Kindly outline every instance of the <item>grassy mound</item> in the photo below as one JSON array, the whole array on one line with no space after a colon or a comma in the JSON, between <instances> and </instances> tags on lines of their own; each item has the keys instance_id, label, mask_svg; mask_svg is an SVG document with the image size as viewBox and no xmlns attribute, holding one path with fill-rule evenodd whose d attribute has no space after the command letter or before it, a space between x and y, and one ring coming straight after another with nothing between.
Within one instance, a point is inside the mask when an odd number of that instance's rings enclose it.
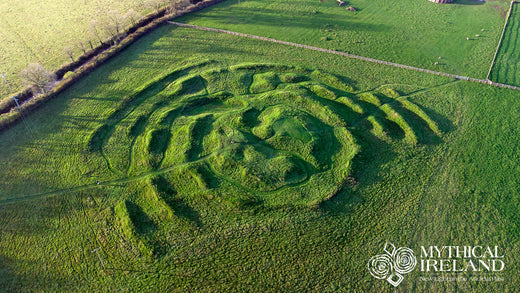
<instances>
[{"instance_id":1,"label":"grassy mound","mask_svg":"<svg viewBox=\"0 0 520 293\"><path fill-rule=\"evenodd\" d=\"M329 198L342 189L353 174L353 160L362 148L354 132L369 133L382 139L401 139L411 145L428 141L428 137L441 135L435 122L417 105L399 96L398 92L390 88L380 92L370 92L354 95L352 86L345 82L349 79L322 72L273 64L245 64L215 69L214 64L207 62L179 69L142 88L136 96L130 99L134 103L125 103L98 129L94 130L88 143L90 151L101 153L109 169L122 173L162 172L166 168L174 175L151 180L155 196L169 214L175 213L177 200L172 200L160 186L168 186L167 190L182 190L191 196L212 194L232 194L225 199L231 205L260 201L264 206L281 206L286 205L313 206Z\"/></svg>"}]
</instances>

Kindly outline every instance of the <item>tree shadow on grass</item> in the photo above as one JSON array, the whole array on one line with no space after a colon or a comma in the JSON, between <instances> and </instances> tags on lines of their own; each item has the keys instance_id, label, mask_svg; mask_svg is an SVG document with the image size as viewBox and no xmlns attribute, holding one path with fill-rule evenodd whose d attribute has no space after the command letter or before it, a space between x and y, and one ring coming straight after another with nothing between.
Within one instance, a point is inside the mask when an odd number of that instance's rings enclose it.
<instances>
[{"instance_id":1,"label":"tree shadow on grass","mask_svg":"<svg viewBox=\"0 0 520 293\"><path fill-rule=\"evenodd\" d=\"M211 19L212 22L223 24L248 24L258 26L264 26L272 28L276 28L285 27L283 28L309 29L314 30L325 24L334 23L337 27L341 27L345 30L368 31L380 32L388 29L386 25L380 24L361 23L340 19L335 15L324 13L320 13L308 16L280 14L279 10L264 8L248 8L235 6L231 7L234 4L226 0L222 5L208 8L208 12L214 9L220 12L212 14L203 13L190 16L186 16L178 20L181 22L189 22L196 19ZM267 35L270 30L266 30Z\"/></svg>"},{"instance_id":2,"label":"tree shadow on grass","mask_svg":"<svg viewBox=\"0 0 520 293\"><path fill-rule=\"evenodd\" d=\"M229 44L225 38L229 38L229 42L233 38L238 38L235 36L221 34L222 40L218 39L214 40L207 38L212 36L212 34L217 34L219 33L210 32L196 31L200 33L193 34L188 40L183 40L180 38L173 39L172 42L178 44L174 48L164 45L156 47L161 50L172 50L172 49L196 52L203 55L212 54L223 54L231 56L238 55L238 56L251 55L252 51L246 48L242 45L245 38L238 37L240 41ZM266 45L266 41L247 39L248 42L255 42L259 45ZM130 68L147 68L146 64L139 66L131 63ZM254 51L254 56L263 56L262 52ZM172 24L171 29L175 30L177 29L181 30L187 28L174 27Z\"/></svg>"},{"instance_id":3,"label":"tree shadow on grass","mask_svg":"<svg viewBox=\"0 0 520 293\"><path fill-rule=\"evenodd\" d=\"M55 275L38 271L38 272L30 268L43 267L46 265L42 262L38 264L28 260L18 259L11 258L0 254L0 291L5 292L45 291L50 290L53 286L53 284L62 284L67 283L67 281ZM74 280L69 280L69 285Z\"/></svg>"},{"instance_id":4,"label":"tree shadow on grass","mask_svg":"<svg viewBox=\"0 0 520 293\"><path fill-rule=\"evenodd\" d=\"M465 5L481 5L485 4L486 1L484 0L456 0L452 3L454 4Z\"/></svg>"},{"instance_id":5,"label":"tree shadow on grass","mask_svg":"<svg viewBox=\"0 0 520 293\"><path fill-rule=\"evenodd\" d=\"M99 198L103 193L96 188L85 192L67 193L57 196L47 196L26 200L0 204L0 244L5 250L0 253L0 292L15 292L38 291L47 292L56 290L56 285L60 284L60 290L75 287L87 279L92 272L86 275L85 266L89 266L91 261L97 264L97 259L91 257L91 247L97 245L98 233L89 227L92 222L90 217L95 214L96 202L100 202ZM78 258L83 264L77 264Z\"/></svg>"}]
</instances>

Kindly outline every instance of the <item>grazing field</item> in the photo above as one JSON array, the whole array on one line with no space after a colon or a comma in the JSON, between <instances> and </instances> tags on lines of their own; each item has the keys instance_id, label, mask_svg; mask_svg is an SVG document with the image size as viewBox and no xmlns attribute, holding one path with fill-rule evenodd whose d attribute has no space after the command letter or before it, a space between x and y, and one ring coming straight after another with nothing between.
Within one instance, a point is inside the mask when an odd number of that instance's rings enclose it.
<instances>
[{"instance_id":1,"label":"grazing field","mask_svg":"<svg viewBox=\"0 0 520 293\"><path fill-rule=\"evenodd\" d=\"M517 3L512 4L512 12L505 30L502 42L498 51L494 67L491 72L490 79L497 82L513 85L520 85L520 72L519 68L520 52L520 39L518 35L520 28L520 11Z\"/></svg>"},{"instance_id":2,"label":"grazing field","mask_svg":"<svg viewBox=\"0 0 520 293\"><path fill-rule=\"evenodd\" d=\"M317 291L322 292L395 291L388 283L371 277L366 268L367 261L388 241L419 251L419 245L498 245L505 250L504 282L420 282L420 272L409 273L398 289L405 291L515 291L518 267L519 231L518 165L519 107L518 92L464 82L277 44L165 25L141 40L54 99L19 124L0 134L0 287L7 291L140 291Z\"/></svg>"},{"instance_id":3,"label":"grazing field","mask_svg":"<svg viewBox=\"0 0 520 293\"><path fill-rule=\"evenodd\" d=\"M30 63L40 63L49 70L53 70L70 61L70 57L63 51L65 47L70 46L75 57L82 53L80 43L88 47L87 41L92 41L95 45L96 37L89 29L91 21L96 21L99 33L104 35L104 27L110 17L116 16L111 11L116 11L121 15L125 15L131 8L140 14L152 11L142 4L146 2L142 0L119 1L121 0L104 0L89 1L81 0L54 0L32 1L1 1L0 6L0 18L1 22L0 33L0 74L4 74L12 84L12 93L24 87L19 78L19 73ZM2 78L0 82L0 97L5 97L10 93Z\"/></svg>"},{"instance_id":4,"label":"grazing field","mask_svg":"<svg viewBox=\"0 0 520 293\"><path fill-rule=\"evenodd\" d=\"M356 0L348 1L346 6L339 7L336 1L299 0L293 1L277 1L253 0L251 1L227 1L209 8L201 12L177 19L181 22L245 33L326 48L362 56L445 72L478 78L486 78L505 21L504 17L509 9L509 1L457 1L453 4L441 5L427 1L389 0ZM347 11L348 6L354 6L358 11Z\"/></svg>"}]
</instances>

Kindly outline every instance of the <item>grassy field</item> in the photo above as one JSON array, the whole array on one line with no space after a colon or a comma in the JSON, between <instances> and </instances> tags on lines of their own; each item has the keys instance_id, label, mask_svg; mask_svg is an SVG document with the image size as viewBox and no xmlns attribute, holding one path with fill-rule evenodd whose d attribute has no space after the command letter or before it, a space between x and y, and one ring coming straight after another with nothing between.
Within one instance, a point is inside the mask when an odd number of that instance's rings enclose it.
<instances>
[{"instance_id":1,"label":"grassy field","mask_svg":"<svg viewBox=\"0 0 520 293\"><path fill-rule=\"evenodd\" d=\"M39 1L32 0L28 1L1 1L0 6L0 18L2 22L0 29L0 73L5 74L13 86L13 92L24 87L19 78L19 73L30 63L40 63L50 71L71 60L63 51L65 47L69 46L73 47L76 56L83 52L77 46L78 41L85 42L90 39L95 42L96 37L89 34L89 25L92 20L98 21L101 30L103 21L107 19L110 11L118 11L122 16L131 8L141 13L150 12L150 9L143 7L144 0L119 1L109 0L97 0L93 1L77 0L70 1L62 0L53 0ZM9 95L9 89L1 79L0 98Z\"/></svg>"},{"instance_id":2,"label":"grassy field","mask_svg":"<svg viewBox=\"0 0 520 293\"><path fill-rule=\"evenodd\" d=\"M310 0L280 1L254 0L250 1L229 1L210 7L203 12L184 17L177 21L246 33L326 48L413 66L478 78L486 78L505 20L504 18L509 7L509 1L456 1L455 4L441 5L427 1L389 0L372 1L368 0L351 0L346 6L354 6L359 11L353 12L337 5L336 1L326 1L322 2Z\"/></svg>"},{"instance_id":3,"label":"grassy field","mask_svg":"<svg viewBox=\"0 0 520 293\"><path fill-rule=\"evenodd\" d=\"M418 271L408 274L396 291L439 291L498 292L515 291L520 260L514 252L519 249L518 146L518 92L459 81L271 43L167 25L150 34L11 129L0 134L0 287L7 291L291 291L346 292L353 291L395 291L386 281L372 278L365 267L369 258L380 252L386 240L419 251L419 245L498 245L505 250L504 282L421 282ZM99 248L102 264L93 250Z\"/></svg>"},{"instance_id":4,"label":"grassy field","mask_svg":"<svg viewBox=\"0 0 520 293\"><path fill-rule=\"evenodd\" d=\"M513 85L520 85L520 72L518 68L519 67L520 53L520 42L518 37L518 33L520 26L520 12L518 7L518 3L513 4L510 18L504 33L503 39L497 54L495 64L491 72L490 79L497 82Z\"/></svg>"}]
</instances>

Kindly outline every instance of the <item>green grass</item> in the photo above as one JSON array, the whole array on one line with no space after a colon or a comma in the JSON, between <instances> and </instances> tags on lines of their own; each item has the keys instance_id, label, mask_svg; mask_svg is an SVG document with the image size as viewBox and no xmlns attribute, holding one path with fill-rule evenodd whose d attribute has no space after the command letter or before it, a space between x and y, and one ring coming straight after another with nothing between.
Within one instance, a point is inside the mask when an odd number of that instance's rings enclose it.
<instances>
[{"instance_id":1,"label":"green grass","mask_svg":"<svg viewBox=\"0 0 520 293\"><path fill-rule=\"evenodd\" d=\"M295 138L300 140L304 143L309 143L312 139L312 137L305 129L304 125L296 119L292 118L283 118L285 119L277 120L272 126L275 133L279 133L280 135L284 135Z\"/></svg>"},{"instance_id":2,"label":"green grass","mask_svg":"<svg viewBox=\"0 0 520 293\"><path fill-rule=\"evenodd\" d=\"M365 266L370 257L380 252L386 240L419 251L420 245L498 245L506 250L504 282L420 282L418 271L408 274L399 289L405 291L457 291L514 292L520 264L517 253L519 245L518 153L517 140L519 134L518 92L343 58L338 56L254 40L166 25L156 30L39 109L25 121L0 134L0 273L0 287L6 291L250 291L386 292L395 291L387 282L370 277ZM262 93L253 93L249 88L255 79L269 84ZM98 248L107 269L103 269L93 249ZM172 136L169 142L162 136L150 137L155 131ZM334 93L315 91L315 85ZM415 135L417 142L411 144L407 136ZM283 191L269 190L278 184ZM323 73L335 78L319 78Z\"/></svg>"},{"instance_id":3,"label":"green grass","mask_svg":"<svg viewBox=\"0 0 520 293\"><path fill-rule=\"evenodd\" d=\"M496 61L490 75L490 79L497 82L507 84L519 86L520 84L520 71L518 68L518 61L520 58L520 41L518 36L518 32L520 28L520 14L518 6L516 2L512 7L512 12L505 30L502 42L499 49L498 49Z\"/></svg>"},{"instance_id":4,"label":"green grass","mask_svg":"<svg viewBox=\"0 0 520 293\"><path fill-rule=\"evenodd\" d=\"M267 207L291 204L307 206L318 203L339 189L351 172L351 159L357 154L359 146L349 138L351 134L343 126L356 124L365 117L341 117L349 108L333 101L338 97L333 91L340 92L310 77L326 75L309 70L282 66L261 64L211 70L211 79L204 79L197 71L207 76L208 68L215 66L214 62L198 63L203 67L191 66L182 70L176 69L156 79L113 111L105 122L92 132L88 145L92 155L99 155L108 169L115 175L127 174L132 176L166 168L174 170L179 168L191 175L197 186L203 189L215 189L220 193L232 194L237 187L244 193L239 197L250 201L261 199ZM223 90L230 90L226 84L237 83L236 75L227 76L229 71L243 72L237 76L249 76L252 82L224 94ZM293 83L282 83L278 75L299 74L306 71L310 73L306 78L289 79ZM154 113L172 113L181 116L176 119L166 119ZM211 80L218 80L224 87L211 86L213 93L206 90ZM328 81L338 84L340 79L329 76ZM175 152L181 160L166 159ZM343 106L338 115L334 112L338 106ZM240 203L243 199L235 199L234 203ZM315 192L318 187L325 192ZM328 142L330 149L323 149ZM339 88L351 88L346 84Z\"/></svg>"},{"instance_id":5,"label":"green grass","mask_svg":"<svg viewBox=\"0 0 520 293\"><path fill-rule=\"evenodd\" d=\"M90 21L94 20L101 23L107 19L109 11L114 10L123 15L131 8L143 14L151 11L143 6L143 1L139 0L123 1L104 0L98 1L89 1L77 0L73 1L59 0L51 0L47 1L16 1L4 2L0 4L0 17L2 24L0 31L0 39L2 43L0 47L0 72L6 75L13 87L13 92L24 87L19 78L19 73L30 63L40 63L49 70L57 69L63 64L70 61L70 57L63 53L64 47L72 46L76 57L83 51L75 46L78 41L85 42L90 39L96 44L95 37L90 35L89 30ZM1 79L0 98L9 95L9 89Z\"/></svg>"},{"instance_id":6,"label":"green grass","mask_svg":"<svg viewBox=\"0 0 520 293\"><path fill-rule=\"evenodd\" d=\"M457 1L449 5L439 5L428 1L388 0L355 0L348 2L359 11L352 12L338 6L336 1L317 1L311 0L279 1L256 0L239 2L229 0L194 14L177 19L177 21L204 26L223 29L325 48L428 69L478 78L486 78L505 20L504 16L509 8L509 1L499 0L481 2L469 1Z\"/></svg>"}]
</instances>

